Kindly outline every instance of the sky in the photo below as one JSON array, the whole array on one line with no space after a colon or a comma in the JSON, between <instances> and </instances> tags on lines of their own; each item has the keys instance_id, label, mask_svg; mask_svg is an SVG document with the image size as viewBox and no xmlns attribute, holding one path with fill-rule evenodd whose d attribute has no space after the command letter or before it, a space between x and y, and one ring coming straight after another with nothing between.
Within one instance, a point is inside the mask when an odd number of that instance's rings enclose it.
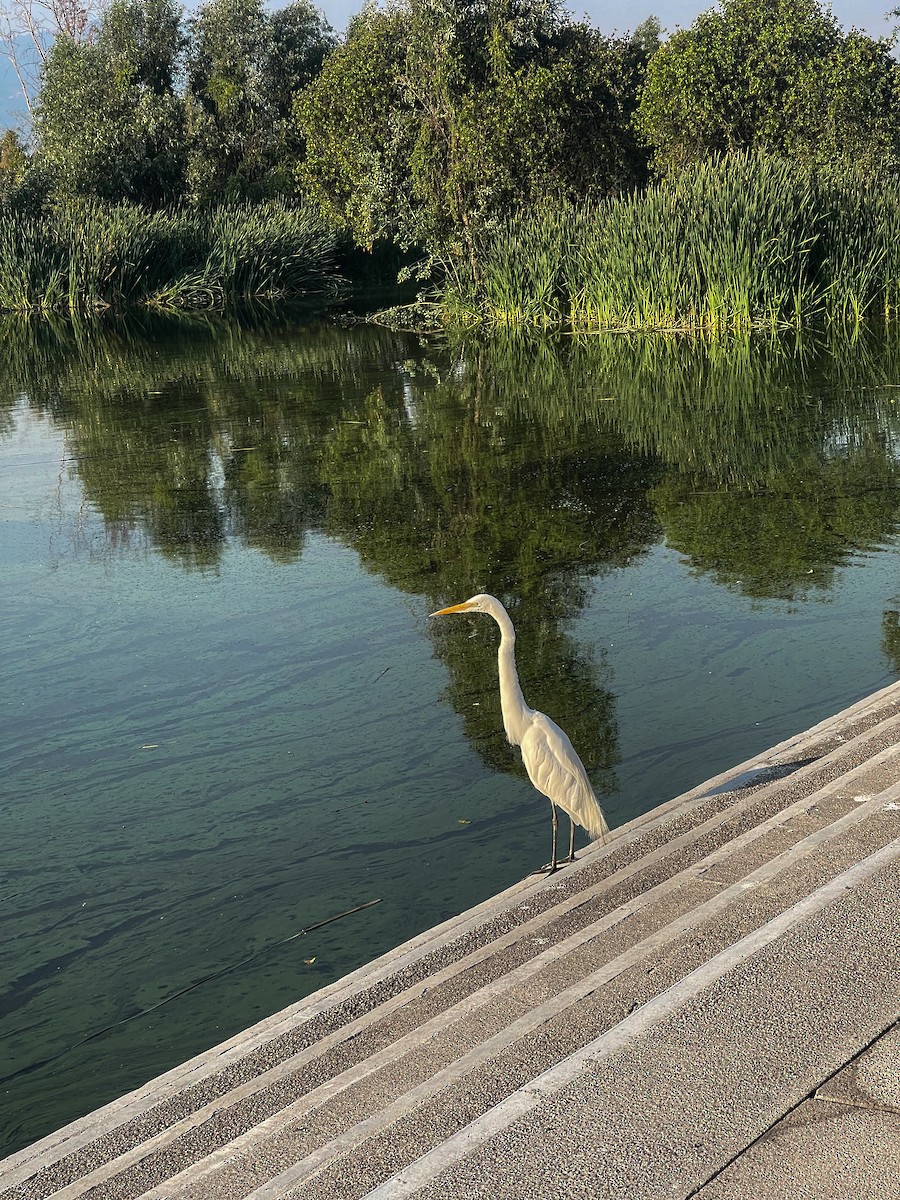
<instances>
[{"instance_id":1,"label":"sky","mask_svg":"<svg viewBox=\"0 0 900 1200\"><path fill-rule=\"evenodd\" d=\"M650 15L656 15L667 33L690 26L699 13L715 6L706 0L569 0L568 7L576 18L588 18L591 24L608 34L630 32ZM846 30L855 26L874 36L890 36L898 22L895 18L887 19L885 13L900 0L832 0L831 8L840 25ZM16 126L22 106L17 84L5 61L0 58L0 130L11 124ZM318 6L336 31L342 32L349 18L362 7L362 0L316 0ZM185 8L196 7L195 0L186 0Z\"/></svg>"},{"instance_id":2,"label":"sky","mask_svg":"<svg viewBox=\"0 0 900 1200\"><path fill-rule=\"evenodd\" d=\"M660 19L663 29L670 33L676 29L690 26L698 14L715 6L711 0L618 0L583 2L574 1L566 4L576 17L587 16L592 24L608 34L615 32L624 33L633 29L649 16L654 15ZM832 0L831 11L845 31L855 26L874 36L890 36L897 19L885 20L885 12L896 6L897 0ZM338 9L348 0L332 0L334 15L327 18L334 23L339 22ZM352 13L353 5L348 3L348 10ZM328 16L328 5L323 7Z\"/></svg>"},{"instance_id":3,"label":"sky","mask_svg":"<svg viewBox=\"0 0 900 1200\"><path fill-rule=\"evenodd\" d=\"M658 16L665 31L672 33L676 28L688 27L701 12L715 6L712 0L568 0L567 6L577 18L588 17L591 23L605 33L623 33L632 30L650 15ZM889 36L897 23L896 19L885 20L885 13L896 5L899 0L832 0L831 10L845 31L855 26L874 36ZM362 7L362 0L317 0L317 4L336 31L343 31L349 17Z\"/></svg>"}]
</instances>

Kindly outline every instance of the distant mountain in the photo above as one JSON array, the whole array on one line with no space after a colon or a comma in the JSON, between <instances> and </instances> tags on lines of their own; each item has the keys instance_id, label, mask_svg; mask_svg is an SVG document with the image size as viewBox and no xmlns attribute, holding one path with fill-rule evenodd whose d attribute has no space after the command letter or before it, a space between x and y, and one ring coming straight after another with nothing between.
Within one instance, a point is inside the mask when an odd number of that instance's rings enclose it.
<instances>
[{"instance_id":1,"label":"distant mountain","mask_svg":"<svg viewBox=\"0 0 900 1200\"><path fill-rule=\"evenodd\" d=\"M17 129L23 125L27 117L27 113L18 79L8 60L0 55L0 133L10 127Z\"/></svg>"}]
</instances>

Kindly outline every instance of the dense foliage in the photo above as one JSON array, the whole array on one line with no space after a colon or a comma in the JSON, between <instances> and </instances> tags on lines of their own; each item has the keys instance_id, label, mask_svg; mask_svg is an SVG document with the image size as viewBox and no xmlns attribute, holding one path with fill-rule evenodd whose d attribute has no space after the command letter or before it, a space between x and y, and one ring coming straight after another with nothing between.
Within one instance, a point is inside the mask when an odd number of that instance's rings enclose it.
<instances>
[{"instance_id":1,"label":"dense foliage","mask_svg":"<svg viewBox=\"0 0 900 1200\"><path fill-rule=\"evenodd\" d=\"M295 0L274 14L266 11L261 0L210 0L186 26L176 0L113 0L101 16L93 43L57 36L44 65L42 88L34 112L35 160L54 194L115 201L132 200L154 207L171 202L271 197L291 190L288 176L301 151L289 117L294 93L316 73L333 42L327 24L307 0Z\"/></svg>"},{"instance_id":2,"label":"dense foliage","mask_svg":"<svg viewBox=\"0 0 900 1200\"><path fill-rule=\"evenodd\" d=\"M290 172L303 150L290 117L294 93L316 75L333 43L327 26L308 0L295 0L273 14L263 9L262 0L209 0L191 21L186 106L189 136L188 193L193 200L216 199L224 194L256 197L291 191Z\"/></svg>"},{"instance_id":3,"label":"dense foliage","mask_svg":"<svg viewBox=\"0 0 900 1200\"><path fill-rule=\"evenodd\" d=\"M29 148L9 132L0 147L0 204L19 215L59 211L71 202L135 204L178 223L180 210L241 201L317 207L327 225L362 249L392 243L443 298L472 313L517 313L517 320L609 322L711 325L784 320L786 313L891 310L896 307L895 200L900 161L900 68L886 41L843 30L821 0L726 0L665 40L654 17L625 37L607 37L548 0L368 0L338 40L310 0L294 0L272 12L259 0L206 0L189 20L173 0L112 0L96 17L84 7L75 33L61 25L46 55Z\"/></svg>"},{"instance_id":4,"label":"dense foliage","mask_svg":"<svg viewBox=\"0 0 900 1200\"><path fill-rule=\"evenodd\" d=\"M12 211L0 225L0 311L81 313L92 310L141 304L159 308L213 308L244 299L292 296L333 291L337 284L337 236L311 207L288 206L274 201L259 204L225 204L200 211L150 212L135 204L62 203L39 215Z\"/></svg>"},{"instance_id":5,"label":"dense foliage","mask_svg":"<svg viewBox=\"0 0 900 1200\"><path fill-rule=\"evenodd\" d=\"M55 192L71 196L140 201L155 206L178 198L183 190L185 164L184 110L173 89L184 41L180 29L180 16L173 0L113 0L105 14L95 43L79 42L67 37L56 38L46 59L42 89L34 110L38 162Z\"/></svg>"},{"instance_id":6,"label":"dense foliage","mask_svg":"<svg viewBox=\"0 0 900 1200\"><path fill-rule=\"evenodd\" d=\"M789 155L802 162L832 163L836 161L896 166L900 160L900 72L886 41L873 39L855 30L844 35L830 11L814 0L722 0L721 8L703 12L689 29L676 32L655 54L649 66L637 120L653 151L657 167L670 174L722 151L758 149Z\"/></svg>"},{"instance_id":7,"label":"dense foliage","mask_svg":"<svg viewBox=\"0 0 900 1200\"><path fill-rule=\"evenodd\" d=\"M568 323L580 328L728 330L802 325L814 321L855 323L871 315L895 318L900 310L900 180L872 178L861 172L805 169L771 156L738 153L687 168L674 179L664 179L634 197L581 207L528 210L516 214L485 239L481 247L482 268L477 279L467 277L451 298L462 317L503 325L545 327Z\"/></svg>"},{"instance_id":8,"label":"dense foliage","mask_svg":"<svg viewBox=\"0 0 900 1200\"><path fill-rule=\"evenodd\" d=\"M298 171L298 182L364 244L383 236L426 248L448 265L460 258L476 272L476 235L498 215L542 200L596 197L625 191L645 181L646 163L631 120L646 59L644 45L633 39L610 39L566 17L555 4L525 0L490 0L476 4L463 0L410 0L385 10L366 8L352 24L344 43L325 64L322 73L297 99L297 115L308 152Z\"/></svg>"}]
</instances>

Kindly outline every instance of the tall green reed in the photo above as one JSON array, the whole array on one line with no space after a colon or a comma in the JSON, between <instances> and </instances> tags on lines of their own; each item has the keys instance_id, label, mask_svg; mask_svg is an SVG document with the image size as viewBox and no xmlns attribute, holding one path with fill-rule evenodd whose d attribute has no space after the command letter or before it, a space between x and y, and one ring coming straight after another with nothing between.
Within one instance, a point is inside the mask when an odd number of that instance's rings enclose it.
<instances>
[{"instance_id":1,"label":"tall green reed","mask_svg":"<svg viewBox=\"0 0 900 1200\"><path fill-rule=\"evenodd\" d=\"M896 315L900 294L900 182L870 179L847 172L817 173L763 154L737 154L699 165L640 193L579 208L562 205L514 214L483 239L482 277L464 302L487 323L541 326L565 324L582 329L647 329L719 332L861 321L873 315Z\"/></svg>"},{"instance_id":2,"label":"tall green reed","mask_svg":"<svg viewBox=\"0 0 900 1200\"><path fill-rule=\"evenodd\" d=\"M821 217L821 272L828 316L831 321L843 324L856 324L872 316L890 317L896 313L900 281L900 187L895 179L863 176L853 172L822 174L818 182Z\"/></svg>"},{"instance_id":3,"label":"tall green reed","mask_svg":"<svg viewBox=\"0 0 900 1200\"><path fill-rule=\"evenodd\" d=\"M59 205L38 216L0 209L0 310L19 312L85 312L141 305L178 308L217 307L242 299L334 291L339 285L336 235L311 208L270 204L224 206L207 211L180 210L149 212L136 205Z\"/></svg>"},{"instance_id":4,"label":"tall green reed","mask_svg":"<svg viewBox=\"0 0 900 1200\"><path fill-rule=\"evenodd\" d=\"M197 215L196 240L206 253L163 291L156 300L179 306L194 306L200 298L217 305L241 299L288 296L336 290L340 283L337 268L338 246L336 234L313 208L272 203L224 205Z\"/></svg>"},{"instance_id":5,"label":"tall green reed","mask_svg":"<svg viewBox=\"0 0 900 1200\"><path fill-rule=\"evenodd\" d=\"M484 275L485 301L495 323L510 327L557 327L565 317L559 275L559 264L566 256L571 235L567 210L545 204L522 220L500 222L492 234L490 249L490 268Z\"/></svg>"}]
</instances>

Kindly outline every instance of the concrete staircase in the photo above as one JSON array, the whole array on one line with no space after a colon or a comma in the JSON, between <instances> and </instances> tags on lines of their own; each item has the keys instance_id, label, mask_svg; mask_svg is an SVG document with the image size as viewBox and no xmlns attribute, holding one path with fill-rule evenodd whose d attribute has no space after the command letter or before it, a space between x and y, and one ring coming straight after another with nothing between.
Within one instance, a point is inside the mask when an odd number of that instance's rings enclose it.
<instances>
[{"instance_id":1,"label":"concrete staircase","mask_svg":"<svg viewBox=\"0 0 900 1200\"><path fill-rule=\"evenodd\" d=\"M634 821L552 877L532 877L0 1164L0 1199L174 1197L326 1200L476 1197L673 1197L803 1196L800 1182L778 1182L768 1158L759 1182L747 1191L746 1156L787 1125L852 1058L879 1044L900 1014L900 683ZM896 1102L855 1106L885 1125L885 1151L867 1126L868 1166L854 1163L855 1196L900 1196L900 1160L891 1192L891 1145L900 1147L900 1085Z\"/></svg>"}]
</instances>

